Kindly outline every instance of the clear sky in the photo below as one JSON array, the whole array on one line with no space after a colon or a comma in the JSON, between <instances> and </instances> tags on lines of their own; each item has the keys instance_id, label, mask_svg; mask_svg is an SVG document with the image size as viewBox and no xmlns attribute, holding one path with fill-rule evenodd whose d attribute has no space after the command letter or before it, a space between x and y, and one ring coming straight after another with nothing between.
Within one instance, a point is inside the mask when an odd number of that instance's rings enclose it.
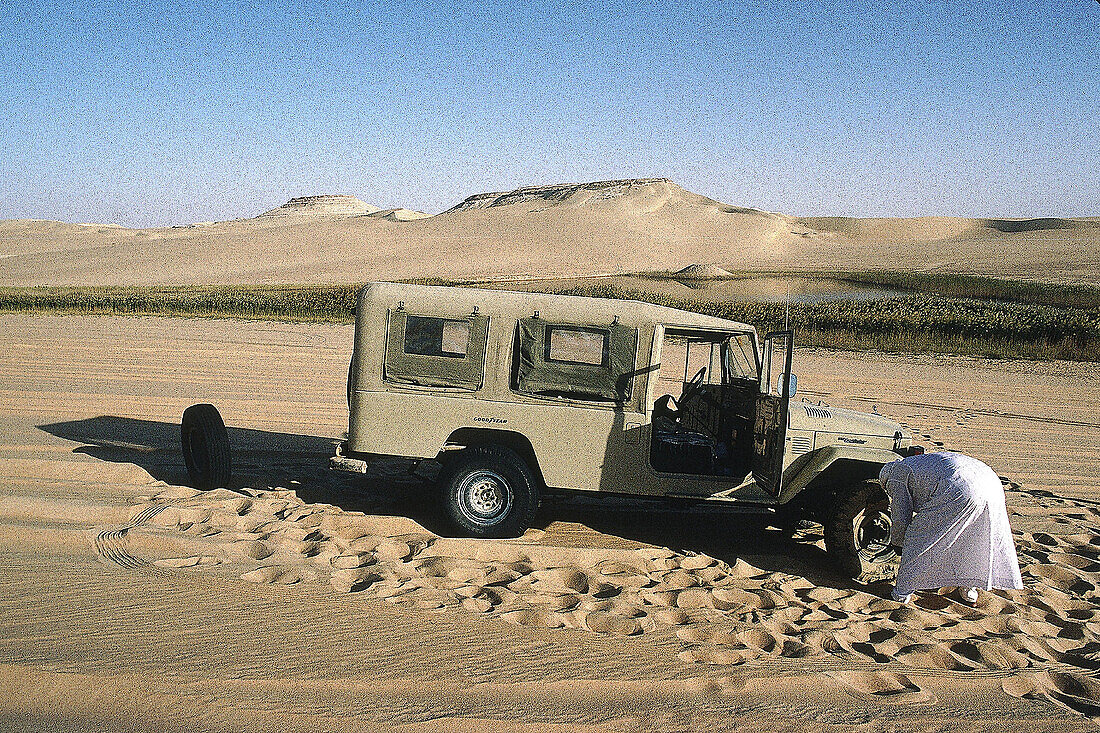
<instances>
[{"instance_id":1,"label":"clear sky","mask_svg":"<svg viewBox=\"0 0 1100 733\"><path fill-rule=\"evenodd\" d=\"M349 193L382 207L403 206L436 213L475 193L534 184L667 175L686 188L729 203L797 214L855 215L1100 216L1100 4L1095 0L1036 2L767 3L654 1L446 3L284 1L247 3L96 0L80 3L0 1L0 218L37 218L156 225L251 216L302 194Z\"/></svg>"}]
</instances>

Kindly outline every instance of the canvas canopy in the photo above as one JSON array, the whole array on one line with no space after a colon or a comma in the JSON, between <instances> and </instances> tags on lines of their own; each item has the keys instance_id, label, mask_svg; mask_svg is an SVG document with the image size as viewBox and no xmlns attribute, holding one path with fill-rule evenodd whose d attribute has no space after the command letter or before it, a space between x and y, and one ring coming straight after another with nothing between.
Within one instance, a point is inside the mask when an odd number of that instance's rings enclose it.
<instances>
[{"instance_id":1,"label":"canvas canopy","mask_svg":"<svg viewBox=\"0 0 1100 733\"><path fill-rule=\"evenodd\" d=\"M399 309L389 312L384 374L386 381L432 387L452 387L476 390L482 385L489 318L475 314L461 318L441 318L433 316L418 316Z\"/></svg>"},{"instance_id":2,"label":"canvas canopy","mask_svg":"<svg viewBox=\"0 0 1100 733\"><path fill-rule=\"evenodd\" d=\"M525 318L518 322L518 358L516 368L516 389L524 393L620 402L629 399L635 364L637 330L617 323L603 326L556 324L537 318Z\"/></svg>"}]
</instances>

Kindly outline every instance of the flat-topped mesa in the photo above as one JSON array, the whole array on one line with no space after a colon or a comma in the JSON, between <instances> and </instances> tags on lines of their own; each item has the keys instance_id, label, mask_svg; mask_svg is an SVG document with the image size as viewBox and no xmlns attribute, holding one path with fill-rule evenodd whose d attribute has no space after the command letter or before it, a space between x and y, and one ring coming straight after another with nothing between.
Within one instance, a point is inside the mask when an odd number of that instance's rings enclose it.
<instances>
[{"instance_id":1,"label":"flat-topped mesa","mask_svg":"<svg viewBox=\"0 0 1100 733\"><path fill-rule=\"evenodd\" d=\"M657 184L676 185L669 178L640 178L636 179L608 180L583 183L572 183L521 187L515 190L506 192L492 192L477 194L469 197L447 211L452 212L516 204L536 199L550 201L558 201L563 200L576 193L584 191L597 191L606 196L615 196L622 195L633 188Z\"/></svg>"},{"instance_id":2,"label":"flat-topped mesa","mask_svg":"<svg viewBox=\"0 0 1100 733\"><path fill-rule=\"evenodd\" d=\"M285 204L260 214L259 217L273 217L297 215L354 216L369 214L379 211L379 207L367 203L354 196L338 194L326 194L292 198Z\"/></svg>"}]
</instances>

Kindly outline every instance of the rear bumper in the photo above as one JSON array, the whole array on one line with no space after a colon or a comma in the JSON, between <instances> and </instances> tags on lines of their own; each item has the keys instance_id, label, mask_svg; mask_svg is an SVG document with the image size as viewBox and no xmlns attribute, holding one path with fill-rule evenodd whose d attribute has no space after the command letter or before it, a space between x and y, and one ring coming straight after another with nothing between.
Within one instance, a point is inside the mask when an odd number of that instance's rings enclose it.
<instances>
[{"instance_id":1,"label":"rear bumper","mask_svg":"<svg viewBox=\"0 0 1100 733\"><path fill-rule=\"evenodd\" d=\"M364 460L345 455L346 447L346 441L342 441L336 445L335 455L329 458L329 466L330 470L334 470L353 473L364 474L368 472L368 463Z\"/></svg>"}]
</instances>

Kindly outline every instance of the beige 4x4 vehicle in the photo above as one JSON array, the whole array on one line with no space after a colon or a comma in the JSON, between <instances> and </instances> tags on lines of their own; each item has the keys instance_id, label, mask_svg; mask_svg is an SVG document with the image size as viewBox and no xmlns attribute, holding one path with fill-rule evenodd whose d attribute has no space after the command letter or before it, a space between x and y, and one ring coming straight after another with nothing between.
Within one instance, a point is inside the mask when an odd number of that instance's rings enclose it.
<instances>
[{"instance_id":1,"label":"beige 4x4 vehicle","mask_svg":"<svg viewBox=\"0 0 1100 733\"><path fill-rule=\"evenodd\" d=\"M807 519L824 524L826 548L842 571L855 576L886 550L889 527L888 501L876 479L882 465L912 451L911 437L899 424L880 416L791 400L797 383L791 372L791 332L769 333L761 346L751 325L641 302L479 289L374 283L360 291L348 387L349 433L332 460L332 468L365 473L372 461L392 457L442 463L438 480L449 517L463 531L477 537L515 536L529 527L544 491L577 491L723 504L745 511L775 514L779 527Z\"/></svg>"}]
</instances>

